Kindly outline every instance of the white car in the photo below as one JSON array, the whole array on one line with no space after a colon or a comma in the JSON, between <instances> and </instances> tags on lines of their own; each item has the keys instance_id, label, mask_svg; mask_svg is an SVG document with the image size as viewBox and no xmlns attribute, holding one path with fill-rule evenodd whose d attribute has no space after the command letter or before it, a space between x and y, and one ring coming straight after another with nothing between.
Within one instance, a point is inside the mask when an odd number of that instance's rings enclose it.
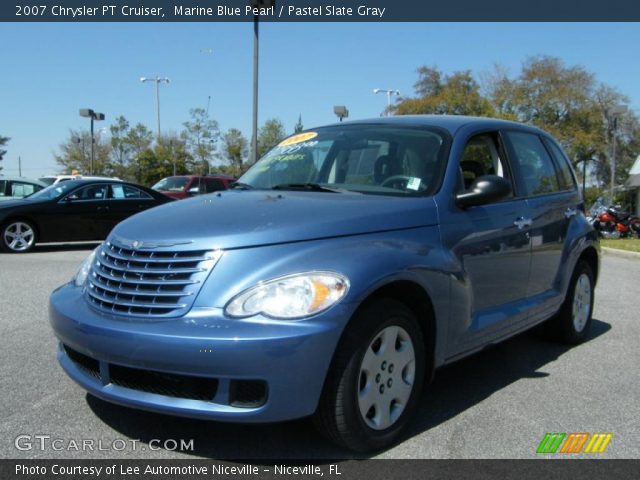
<instances>
[{"instance_id":1,"label":"white car","mask_svg":"<svg viewBox=\"0 0 640 480\"><path fill-rule=\"evenodd\" d=\"M108 180L112 181L114 180L121 181L121 179L114 177L88 176L78 175L49 175L38 178L47 185L51 185L56 184L63 181L74 180Z\"/></svg>"}]
</instances>

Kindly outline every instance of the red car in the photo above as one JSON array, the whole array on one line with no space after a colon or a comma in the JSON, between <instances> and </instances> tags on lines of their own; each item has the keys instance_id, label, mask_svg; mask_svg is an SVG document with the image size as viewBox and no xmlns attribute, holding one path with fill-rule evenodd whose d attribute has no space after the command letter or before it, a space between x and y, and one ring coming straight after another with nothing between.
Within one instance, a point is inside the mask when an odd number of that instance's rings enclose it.
<instances>
[{"instance_id":1,"label":"red car","mask_svg":"<svg viewBox=\"0 0 640 480\"><path fill-rule=\"evenodd\" d=\"M196 195L215 192L226 189L237 180L231 176L223 175L210 175L205 176L185 175L181 176L173 176L164 178L150 188L175 199L184 199Z\"/></svg>"}]
</instances>

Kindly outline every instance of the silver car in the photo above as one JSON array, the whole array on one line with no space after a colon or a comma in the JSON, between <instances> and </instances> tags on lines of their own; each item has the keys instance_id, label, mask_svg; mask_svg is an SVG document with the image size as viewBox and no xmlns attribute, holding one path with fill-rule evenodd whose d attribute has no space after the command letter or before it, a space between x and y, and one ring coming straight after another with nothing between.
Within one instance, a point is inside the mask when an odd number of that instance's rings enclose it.
<instances>
[{"instance_id":1,"label":"silver car","mask_svg":"<svg viewBox=\"0 0 640 480\"><path fill-rule=\"evenodd\" d=\"M21 199L46 187L47 184L38 180L21 177L12 177L0 175L0 201L7 200Z\"/></svg>"}]
</instances>

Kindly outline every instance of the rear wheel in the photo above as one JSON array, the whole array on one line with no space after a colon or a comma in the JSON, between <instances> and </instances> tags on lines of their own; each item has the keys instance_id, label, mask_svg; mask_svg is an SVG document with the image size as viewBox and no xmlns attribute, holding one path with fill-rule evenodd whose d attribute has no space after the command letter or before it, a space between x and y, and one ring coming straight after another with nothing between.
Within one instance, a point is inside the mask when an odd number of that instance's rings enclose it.
<instances>
[{"instance_id":1,"label":"rear wheel","mask_svg":"<svg viewBox=\"0 0 640 480\"><path fill-rule=\"evenodd\" d=\"M23 220L13 220L4 225L1 229L0 234L0 245L3 250L12 253L23 253L29 251L34 247L37 238L35 228L30 222Z\"/></svg>"},{"instance_id":2,"label":"rear wheel","mask_svg":"<svg viewBox=\"0 0 640 480\"><path fill-rule=\"evenodd\" d=\"M381 299L373 302L367 306L352 320L337 349L314 420L320 431L332 441L357 451L367 451L381 449L393 443L398 437L416 408L422 387L425 371L425 350L422 332L413 312L400 302L388 299Z\"/></svg>"},{"instance_id":3,"label":"rear wheel","mask_svg":"<svg viewBox=\"0 0 640 480\"><path fill-rule=\"evenodd\" d=\"M585 340L591 325L594 299L594 274L588 263L581 260L577 264L573 274L565 300L558 314L550 320L549 326L553 335L562 342L572 344L578 344Z\"/></svg>"}]
</instances>

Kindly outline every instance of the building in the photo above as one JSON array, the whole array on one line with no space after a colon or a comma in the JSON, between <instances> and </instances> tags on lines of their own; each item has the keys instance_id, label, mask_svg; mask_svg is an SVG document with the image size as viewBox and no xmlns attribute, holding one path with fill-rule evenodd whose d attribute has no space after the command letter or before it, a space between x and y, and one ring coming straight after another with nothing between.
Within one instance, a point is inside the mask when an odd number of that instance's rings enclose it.
<instances>
[{"instance_id":1,"label":"building","mask_svg":"<svg viewBox=\"0 0 640 480\"><path fill-rule=\"evenodd\" d=\"M625 189L631 193L630 197L631 199L631 211L636 215L640 216L640 154L629 172L629 177L625 183Z\"/></svg>"}]
</instances>

